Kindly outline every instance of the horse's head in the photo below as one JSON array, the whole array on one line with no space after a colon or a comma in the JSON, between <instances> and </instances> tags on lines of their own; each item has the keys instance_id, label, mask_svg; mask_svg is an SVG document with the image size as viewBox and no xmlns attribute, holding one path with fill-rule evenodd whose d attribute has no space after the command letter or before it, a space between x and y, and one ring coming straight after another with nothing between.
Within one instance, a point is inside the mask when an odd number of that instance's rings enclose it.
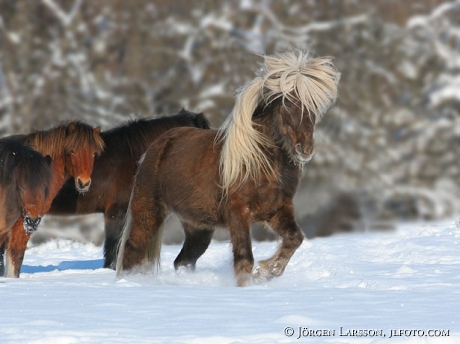
<instances>
[{"instance_id":1,"label":"horse's head","mask_svg":"<svg viewBox=\"0 0 460 344\"><path fill-rule=\"evenodd\" d=\"M51 167L51 159L48 155L44 158L36 152L35 156L28 154L30 159L25 166L19 167L17 168L24 171L17 174L18 204L21 206L24 223L24 230L29 233L35 232L37 230L43 216L46 212L46 204L48 204L48 193L52 178Z\"/></svg>"},{"instance_id":2,"label":"horse's head","mask_svg":"<svg viewBox=\"0 0 460 344\"><path fill-rule=\"evenodd\" d=\"M275 126L277 134L277 141L295 163L306 163L312 159L314 152L314 136L313 138L316 117L311 115L304 109L302 109L302 105L299 101L280 98L274 101L275 113Z\"/></svg>"},{"instance_id":3,"label":"horse's head","mask_svg":"<svg viewBox=\"0 0 460 344\"><path fill-rule=\"evenodd\" d=\"M48 193L48 187L44 186L35 190L30 189L21 185L18 188L18 202L22 207L23 224L25 232L31 233L37 230L42 218L45 213L45 204L47 199Z\"/></svg>"},{"instance_id":4,"label":"horse's head","mask_svg":"<svg viewBox=\"0 0 460 344\"><path fill-rule=\"evenodd\" d=\"M94 128L86 124L79 122L73 122L68 125L67 129L65 142L66 168L66 173L74 178L76 190L83 194L89 190L91 183L91 176L94 165L94 160L97 155L101 154L104 148L104 142L100 135L100 127Z\"/></svg>"},{"instance_id":5,"label":"horse's head","mask_svg":"<svg viewBox=\"0 0 460 344\"><path fill-rule=\"evenodd\" d=\"M314 152L313 135L314 125L334 102L337 96L337 87L340 75L329 57L317 58L311 58L307 52L297 50L271 56L264 56L264 60L256 78L242 88L236 99L232 112L219 130L217 139L223 141L220 163L220 169L222 177L222 187L225 191L238 180L243 182L250 177L255 178L262 171L275 177L276 173L270 164L262 147L270 144L268 139L259 132L260 128L251 122L259 116L263 116L267 107L275 107L267 110L277 112L277 118L273 124L279 131L276 139L295 162L303 163L310 160Z\"/></svg>"},{"instance_id":6,"label":"horse's head","mask_svg":"<svg viewBox=\"0 0 460 344\"><path fill-rule=\"evenodd\" d=\"M48 189L52 179L51 164L51 159L48 155L45 159L41 154L13 139L5 139L0 142L0 214L1 218L0 223L0 230L6 230L10 229L21 215L24 217L24 229L29 232L33 232L37 229L45 210L48 194Z\"/></svg>"}]
</instances>

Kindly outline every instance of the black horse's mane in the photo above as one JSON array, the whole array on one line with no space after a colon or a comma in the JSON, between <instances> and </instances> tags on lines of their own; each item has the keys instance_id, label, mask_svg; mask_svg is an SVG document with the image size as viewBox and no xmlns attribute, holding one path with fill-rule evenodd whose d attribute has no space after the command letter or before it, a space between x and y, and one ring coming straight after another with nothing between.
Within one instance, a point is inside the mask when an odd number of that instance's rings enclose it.
<instances>
[{"instance_id":1,"label":"black horse's mane","mask_svg":"<svg viewBox=\"0 0 460 344\"><path fill-rule=\"evenodd\" d=\"M109 140L114 140L118 141L120 147L128 147L132 157L137 157L144 153L149 144L152 142L152 138L157 137L167 129L179 126L194 124L193 125L199 128L210 129L210 125L208 121L202 113L195 113L182 109L176 115L170 116L151 118L146 118L130 120L116 127L101 133L101 137L107 142Z\"/></svg>"}]
</instances>

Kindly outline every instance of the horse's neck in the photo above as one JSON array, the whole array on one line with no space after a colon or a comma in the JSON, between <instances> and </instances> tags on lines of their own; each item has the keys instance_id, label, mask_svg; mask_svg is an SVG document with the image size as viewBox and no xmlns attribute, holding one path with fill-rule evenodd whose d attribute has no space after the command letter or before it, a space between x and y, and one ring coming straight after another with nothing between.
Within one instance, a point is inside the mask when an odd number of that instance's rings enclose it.
<instances>
[{"instance_id":1,"label":"horse's neck","mask_svg":"<svg viewBox=\"0 0 460 344\"><path fill-rule=\"evenodd\" d=\"M65 171L65 159L61 157L55 160L52 160L51 164L52 176L52 180L51 184L49 188L49 198L52 199L57 195L60 189L61 189L68 177Z\"/></svg>"},{"instance_id":2,"label":"horse's neck","mask_svg":"<svg viewBox=\"0 0 460 344\"><path fill-rule=\"evenodd\" d=\"M65 132L59 128L53 130L45 131L29 134L26 139L28 145L35 150L40 153L44 156L49 155L53 161L57 161L63 159L65 154L64 150Z\"/></svg>"}]
</instances>

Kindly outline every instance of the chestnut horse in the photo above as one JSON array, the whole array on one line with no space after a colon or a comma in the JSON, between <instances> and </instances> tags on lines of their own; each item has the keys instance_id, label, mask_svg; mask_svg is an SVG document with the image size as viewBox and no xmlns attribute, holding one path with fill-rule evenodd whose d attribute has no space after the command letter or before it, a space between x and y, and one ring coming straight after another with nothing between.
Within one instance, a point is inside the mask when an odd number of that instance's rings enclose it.
<instances>
[{"instance_id":1,"label":"chestnut horse","mask_svg":"<svg viewBox=\"0 0 460 344\"><path fill-rule=\"evenodd\" d=\"M86 194L78 194L71 180L67 182L53 201L49 214L54 215L80 215L100 212L104 214L105 224L104 267L115 269L118 241L122 231L124 218L127 210L133 182L139 160L151 143L163 133L171 128L187 126L209 129L209 123L202 114L197 114L182 109L177 115L150 119L142 119L129 122L123 125L101 133L101 136L105 143L105 150L95 161L92 177L94 185Z\"/></svg>"},{"instance_id":2,"label":"chestnut horse","mask_svg":"<svg viewBox=\"0 0 460 344\"><path fill-rule=\"evenodd\" d=\"M315 124L336 99L339 74L329 58L312 58L304 51L293 51L273 56L265 56L260 74L239 93L232 113L218 131L208 131L191 128L172 129L164 134L149 147L137 172L123 231L117 263L117 277L129 272L147 272L158 266L161 246L162 225L169 211L175 212L182 221L186 237L183 247L174 263L176 269L182 266L194 269L197 260L210 244L213 228L224 227L229 230L233 248L234 270L239 287L254 282L266 281L283 273L291 257L302 242L304 237L295 220L293 198L299 182L301 166L312 158L314 147L313 135ZM265 222L281 237L282 241L274 257L261 262L253 271L254 261L251 245L250 226L256 222Z\"/></svg>"},{"instance_id":3,"label":"chestnut horse","mask_svg":"<svg viewBox=\"0 0 460 344\"><path fill-rule=\"evenodd\" d=\"M44 209L52 176L50 166L51 160L49 156L45 157L28 147L14 140L2 139L0 142L0 238L7 235L20 216L24 216L24 229L31 231L35 230L38 226L41 218L44 214ZM3 276L4 272L3 258L0 261L0 276Z\"/></svg>"},{"instance_id":4,"label":"chestnut horse","mask_svg":"<svg viewBox=\"0 0 460 344\"><path fill-rule=\"evenodd\" d=\"M67 179L73 177L75 181L75 186L78 191L83 193L88 191L91 183L91 175L93 168L95 156L101 154L104 147L104 143L100 135L100 127L94 128L82 122L76 121L58 126L49 130L34 132L27 135L17 135L10 138L19 141L40 153L51 157L52 180L48 190L48 196L44 208L44 213L48 212L52 201ZM32 232L38 228L24 226L22 217L19 217L13 226L10 235L1 242L0 247L7 248L6 277L19 277L21 267L28 240Z\"/></svg>"}]
</instances>

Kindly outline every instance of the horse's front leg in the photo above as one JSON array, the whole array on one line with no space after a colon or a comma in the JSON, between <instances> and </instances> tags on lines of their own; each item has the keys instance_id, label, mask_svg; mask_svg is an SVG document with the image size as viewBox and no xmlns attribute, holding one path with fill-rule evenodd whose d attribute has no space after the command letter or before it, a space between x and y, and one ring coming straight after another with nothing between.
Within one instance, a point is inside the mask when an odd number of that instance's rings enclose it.
<instances>
[{"instance_id":1,"label":"horse's front leg","mask_svg":"<svg viewBox=\"0 0 460 344\"><path fill-rule=\"evenodd\" d=\"M30 238L30 234L24 230L23 220L20 216L12 228L9 242L7 246L6 273L6 277L13 278L19 278L20 272L21 267L23 262L24 256L29 238Z\"/></svg>"},{"instance_id":2,"label":"horse's front leg","mask_svg":"<svg viewBox=\"0 0 460 344\"><path fill-rule=\"evenodd\" d=\"M3 277L4 275L5 270L4 263L4 249L2 245L0 248L0 277Z\"/></svg>"},{"instance_id":3,"label":"horse's front leg","mask_svg":"<svg viewBox=\"0 0 460 344\"><path fill-rule=\"evenodd\" d=\"M234 272L237 279L237 286L244 286L249 285L252 281L251 273L254 265L254 260L252 252L252 247L251 242L250 231L249 210L238 210L239 211L234 211L229 215L230 221L227 223L233 248L234 264Z\"/></svg>"},{"instance_id":4,"label":"horse's front leg","mask_svg":"<svg viewBox=\"0 0 460 344\"><path fill-rule=\"evenodd\" d=\"M283 239L277 251L271 259L260 261L258 267L253 272L254 280L259 283L267 281L273 278L282 275L290 259L299 246L302 244L304 237L295 220L293 204L287 204L282 207L269 222L269 224L274 231Z\"/></svg>"},{"instance_id":5,"label":"horse's front leg","mask_svg":"<svg viewBox=\"0 0 460 344\"><path fill-rule=\"evenodd\" d=\"M5 250L7 246L9 239L9 232L0 234L0 277L3 277L5 273L5 260L4 262L5 256Z\"/></svg>"},{"instance_id":6,"label":"horse's front leg","mask_svg":"<svg viewBox=\"0 0 460 344\"><path fill-rule=\"evenodd\" d=\"M107 209L104 215L105 225L104 257L104 268L116 269L117 253L119 242L123 229L124 222L126 211L127 209L121 207L117 209Z\"/></svg>"}]
</instances>

